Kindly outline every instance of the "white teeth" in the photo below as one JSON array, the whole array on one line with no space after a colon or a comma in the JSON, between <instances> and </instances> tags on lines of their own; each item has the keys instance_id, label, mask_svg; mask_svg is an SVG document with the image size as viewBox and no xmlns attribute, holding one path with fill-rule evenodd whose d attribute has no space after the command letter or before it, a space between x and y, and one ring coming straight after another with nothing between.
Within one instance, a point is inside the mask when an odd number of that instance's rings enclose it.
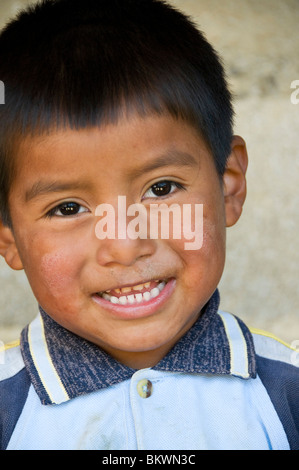
<instances>
[{"instance_id":1,"label":"white teeth","mask_svg":"<svg viewBox=\"0 0 299 470\"><path fill-rule=\"evenodd\" d=\"M131 304L135 303L135 299L134 295L130 295L128 296L127 297L128 303Z\"/></svg>"},{"instance_id":2,"label":"white teeth","mask_svg":"<svg viewBox=\"0 0 299 470\"><path fill-rule=\"evenodd\" d=\"M160 291L157 286L156 288L152 289L150 293L150 297L153 298L157 297L159 295Z\"/></svg>"},{"instance_id":3,"label":"white teeth","mask_svg":"<svg viewBox=\"0 0 299 470\"><path fill-rule=\"evenodd\" d=\"M160 292L163 290L166 284L164 281L160 283L157 288L158 288Z\"/></svg>"},{"instance_id":4,"label":"white teeth","mask_svg":"<svg viewBox=\"0 0 299 470\"><path fill-rule=\"evenodd\" d=\"M142 302L143 299L143 295L140 293L139 293L135 295L135 298L138 303Z\"/></svg>"},{"instance_id":5,"label":"white teeth","mask_svg":"<svg viewBox=\"0 0 299 470\"><path fill-rule=\"evenodd\" d=\"M161 281L156 288L155 286L151 291L147 291L143 293L139 292L135 294L125 295L118 297L109 295L108 291L102 294L102 297L107 300L114 304L127 305L132 305L136 303L146 302L158 296L164 288L166 284L166 281ZM137 291L138 290L142 290L145 286L147 289L150 285L150 282L146 282L148 283L138 285L133 287L133 290ZM123 288L121 289L113 289L118 293L131 292L131 288Z\"/></svg>"}]
</instances>

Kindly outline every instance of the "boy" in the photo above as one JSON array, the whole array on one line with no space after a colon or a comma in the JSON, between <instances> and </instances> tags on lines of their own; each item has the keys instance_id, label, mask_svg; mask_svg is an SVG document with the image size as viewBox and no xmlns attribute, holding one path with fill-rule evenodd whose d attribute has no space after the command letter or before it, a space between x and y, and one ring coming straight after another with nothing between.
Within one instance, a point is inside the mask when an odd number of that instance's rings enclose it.
<instances>
[{"instance_id":1,"label":"boy","mask_svg":"<svg viewBox=\"0 0 299 470\"><path fill-rule=\"evenodd\" d=\"M219 57L189 19L160 0L46 0L22 14L3 31L0 40L0 79L5 83L6 103L1 109L1 252L12 269L24 269L41 309L36 319L22 332L20 344L5 351L5 364L0 367L0 437L2 449L299 449L299 371L291 362L291 349L272 339L255 335L234 315L218 311L219 297L217 287L224 267L226 227L234 225L240 216L246 193L247 155L244 140L232 134L232 105ZM179 208L184 216L186 208L203 208L202 243L197 249L186 249L187 234L152 237L146 220L136 236L126 230L118 201L125 197L126 205L149 213L153 205ZM116 218L99 225L100 217L112 207ZM134 210L124 219L126 228L133 221ZM189 233L195 233L193 221Z\"/></svg>"}]
</instances>

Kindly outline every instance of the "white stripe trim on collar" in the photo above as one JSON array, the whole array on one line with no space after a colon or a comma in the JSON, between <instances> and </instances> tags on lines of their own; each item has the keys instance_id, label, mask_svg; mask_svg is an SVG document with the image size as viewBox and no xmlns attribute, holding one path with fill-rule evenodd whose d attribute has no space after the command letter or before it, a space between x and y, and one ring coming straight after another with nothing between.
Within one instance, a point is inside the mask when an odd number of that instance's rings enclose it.
<instances>
[{"instance_id":1,"label":"white stripe trim on collar","mask_svg":"<svg viewBox=\"0 0 299 470\"><path fill-rule=\"evenodd\" d=\"M63 385L51 359L48 349L45 337L43 321L41 315L38 315L30 324L28 330L28 341L31 354L35 367L39 375L41 381L53 404L59 404L69 399L67 392Z\"/></svg>"},{"instance_id":2,"label":"white stripe trim on collar","mask_svg":"<svg viewBox=\"0 0 299 470\"><path fill-rule=\"evenodd\" d=\"M219 311L219 314L223 322L225 330L229 344L231 359L231 374L245 379L250 377L249 370L247 345L243 334L239 324L236 318L231 314L227 312Z\"/></svg>"}]
</instances>

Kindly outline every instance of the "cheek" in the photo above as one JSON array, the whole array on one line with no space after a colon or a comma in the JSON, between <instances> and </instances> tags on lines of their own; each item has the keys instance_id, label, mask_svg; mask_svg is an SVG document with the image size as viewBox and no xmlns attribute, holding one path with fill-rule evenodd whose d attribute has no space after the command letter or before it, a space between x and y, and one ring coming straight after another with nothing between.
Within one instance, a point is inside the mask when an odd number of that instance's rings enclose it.
<instances>
[{"instance_id":1,"label":"cheek","mask_svg":"<svg viewBox=\"0 0 299 470\"><path fill-rule=\"evenodd\" d=\"M74 281L75 269L74 260L69 258L65 252L66 251L62 251L44 255L41 260L40 266L40 270L42 278L47 287L52 291L60 291L66 287L70 282Z\"/></svg>"},{"instance_id":2,"label":"cheek","mask_svg":"<svg viewBox=\"0 0 299 470\"><path fill-rule=\"evenodd\" d=\"M62 297L66 297L69 293L71 289L74 290L78 273L77 265L74 256L70 257L68 252L61 250L54 253L48 253L40 257L37 284L37 289L36 296L39 297L54 298L58 299ZM32 287L35 291L35 278L32 281ZM40 301L42 304L42 299Z\"/></svg>"},{"instance_id":3,"label":"cheek","mask_svg":"<svg viewBox=\"0 0 299 470\"><path fill-rule=\"evenodd\" d=\"M225 253L226 234L225 221L222 212L211 214L208 210L204 210L199 223L194 224L193 222L185 232L188 233L188 237L184 239L184 236L177 240L174 239L168 240L174 250L184 259L189 260L194 260L194 263L207 261L211 264L220 262ZM182 234L184 229L182 228Z\"/></svg>"},{"instance_id":4,"label":"cheek","mask_svg":"<svg viewBox=\"0 0 299 470\"><path fill-rule=\"evenodd\" d=\"M218 263L217 261L221 262L221 259L225 257L226 234L225 227L223 223L223 219L217 223L217 221L212 221L208 219L204 221L203 243L202 250L202 255L207 258L212 262Z\"/></svg>"},{"instance_id":5,"label":"cheek","mask_svg":"<svg viewBox=\"0 0 299 470\"><path fill-rule=\"evenodd\" d=\"M224 218L222 212L217 213L210 210L204 210L203 218L202 237L202 243L200 249L190 250L185 248L187 240L171 240L172 248L180 258L182 262L184 275L183 275L185 287L189 293L193 292L201 295L199 291L207 290L213 293L217 286L221 277L223 271L225 259L225 227Z\"/></svg>"}]
</instances>

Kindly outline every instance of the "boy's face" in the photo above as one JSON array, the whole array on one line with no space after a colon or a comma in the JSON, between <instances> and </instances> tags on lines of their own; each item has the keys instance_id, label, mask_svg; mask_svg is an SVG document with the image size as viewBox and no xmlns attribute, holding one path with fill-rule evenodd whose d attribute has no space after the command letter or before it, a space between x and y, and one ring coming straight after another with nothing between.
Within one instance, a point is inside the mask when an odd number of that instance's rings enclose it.
<instances>
[{"instance_id":1,"label":"boy's face","mask_svg":"<svg viewBox=\"0 0 299 470\"><path fill-rule=\"evenodd\" d=\"M8 262L15 270L24 267L35 296L44 310L62 326L100 346L118 360L135 368L151 366L159 361L196 320L217 286L223 271L225 255L225 226L233 224L239 217L245 195L244 175L246 167L245 148L241 139L236 141L223 182L219 178L211 154L204 142L191 126L168 117L148 117L144 118L134 117L114 125L86 130L66 130L23 142L17 152L17 170L9 201L13 229L13 237L5 253ZM185 239L135 239L131 237L99 240L95 234L99 217L95 216L96 207L104 203L109 204L117 210L118 196L126 196L126 206L137 202L149 208L150 204L177 204L182 208L184 204L203 204L203 244L199 250L185 250ZM143 292L155 290L151 297ZM116 217L116 229L119 222Z\"/></svg>"}]
</instances>

